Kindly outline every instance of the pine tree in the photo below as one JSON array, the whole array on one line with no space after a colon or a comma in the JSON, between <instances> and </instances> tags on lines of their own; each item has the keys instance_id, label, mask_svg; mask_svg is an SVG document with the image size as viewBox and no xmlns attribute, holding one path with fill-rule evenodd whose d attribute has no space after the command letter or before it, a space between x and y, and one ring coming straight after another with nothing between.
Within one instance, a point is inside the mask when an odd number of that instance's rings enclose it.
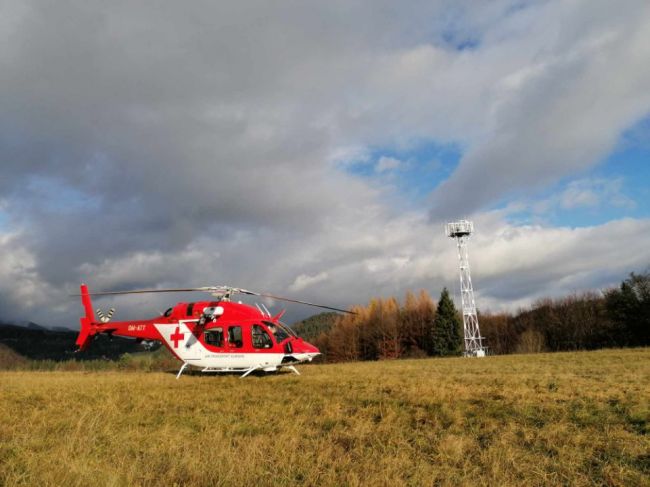
<instances>
[{"instance_id":1,"label":"pine tree","mask_svg":"<svg viewBox=\"0 0 650 487\"><path fill-rule=\"evenodd\" d=\"M441 356L456 355L461 352L463 339L462 330L462 324L459 318L458 313L449 295L447 288L443 288L438 305L430 342L429 354Z\"/></svg>"},{"instance_id":2,"label":"pine tree","mask_svg":"<svg viewBox=\"0 0 650 487\"><path fill-rule=\"evenodd\" d=\"M650 270L642 274L631 273L629 278L622 282L620 288L610 290L606 295L606 300L608 312L612 321L619 329L619 345L646 346L650 343Z\"/></svg>"}]
</instances>

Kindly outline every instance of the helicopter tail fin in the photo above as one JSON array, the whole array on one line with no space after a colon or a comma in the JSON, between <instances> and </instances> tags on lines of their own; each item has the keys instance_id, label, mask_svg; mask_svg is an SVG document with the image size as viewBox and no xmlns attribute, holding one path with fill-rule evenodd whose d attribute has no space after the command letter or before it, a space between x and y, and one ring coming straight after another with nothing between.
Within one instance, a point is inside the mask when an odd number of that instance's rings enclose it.
<instances>
[{"instance_id":1,"label":"helicopter tail fin","mask_svg":"<svg viewBox=\"0 0 650 487\"><path fill-rule=\"evenodd\" d=\"M80 322L81 326L79 334L76 341L76 345L78 346L78 351L82 351L86 349L95 333L92 326L95 320L95 316L92 307L91 299L86 285L82 284L80 288L81 292L81 299L86 315L80 318Z\"/></svg>"}]
</instances>

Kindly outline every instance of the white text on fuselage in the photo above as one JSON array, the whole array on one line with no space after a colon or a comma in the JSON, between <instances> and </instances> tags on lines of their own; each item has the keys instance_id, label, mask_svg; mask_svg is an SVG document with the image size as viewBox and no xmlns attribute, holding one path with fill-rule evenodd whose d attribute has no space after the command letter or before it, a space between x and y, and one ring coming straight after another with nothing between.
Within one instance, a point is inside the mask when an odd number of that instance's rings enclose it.
<instances>
[{"instance_id":1,"label":"white text on fuselage","mask_svg":"<svg viewBox=\"0 0 650 487\"><path fill-rule=\"evenodd\" d=\"M243 354L209 354L205 355L205 358L227 359L239 358L243 358L246 356Z\"/></svg>"}]
</instances>

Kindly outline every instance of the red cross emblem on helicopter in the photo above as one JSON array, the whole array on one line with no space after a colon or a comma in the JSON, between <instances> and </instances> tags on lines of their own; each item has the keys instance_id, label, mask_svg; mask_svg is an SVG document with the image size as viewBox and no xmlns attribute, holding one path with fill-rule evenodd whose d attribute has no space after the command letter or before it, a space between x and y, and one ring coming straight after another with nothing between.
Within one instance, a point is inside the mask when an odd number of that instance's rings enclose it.
<instances>
[{"instance_id":1,"label":"red cross emblem on helicopter","mask_svg":"<svg viewBox=\"0 0 650 487\"><path fill-rule=\"evenodd\" d=\"M178 342L184 338L184 334L180 333L180 329L177 325L175 332L170 337L170 338L174 343L174 348L178 348Z\"/></svg>"}]
</instances>

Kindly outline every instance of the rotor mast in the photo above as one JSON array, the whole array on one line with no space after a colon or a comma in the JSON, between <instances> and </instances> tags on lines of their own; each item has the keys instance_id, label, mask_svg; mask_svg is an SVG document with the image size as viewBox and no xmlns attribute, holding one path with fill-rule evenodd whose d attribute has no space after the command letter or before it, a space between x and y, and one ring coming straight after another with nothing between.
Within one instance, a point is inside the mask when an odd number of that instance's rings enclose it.
<instances>
[{"instance_id":1,"label":"rotor mast","mask_svg":"<svg viewBox=\"0 0 650 487\"><path fill-rule=\"evenodd\" d=\"M446 236L456 239L458 251L460 274L460 283L462 307L464 332L465 356L476 357L481 357L485 356L485 349L482 342L483 338L480 334L479 326L469 266L468 248L467 244L470 236L473 232L473 223L465 220L445 224Z\"/></svg>"}]
</instances>

